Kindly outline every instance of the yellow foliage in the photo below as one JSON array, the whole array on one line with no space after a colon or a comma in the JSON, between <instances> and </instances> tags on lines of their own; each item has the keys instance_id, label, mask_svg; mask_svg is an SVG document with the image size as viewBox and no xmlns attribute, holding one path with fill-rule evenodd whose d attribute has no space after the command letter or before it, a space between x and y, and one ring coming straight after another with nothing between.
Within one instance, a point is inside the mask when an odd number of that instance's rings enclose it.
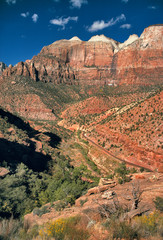
<instances>
[{"instance_id":1,"label":"yellow foliage","mask_svg":"<svg viewBox=\"0 0 163 240\"><path fill-rule=\"evenodd\" d=\"M64 235L66 228L66 220L61 218L59 219L58 219L54 221L48 223L44 225L44 226L39 232L39 236L43 237L42 238L47 236L48 237L55 237L57 239L62 239Z\"/></svg>"},{"instance_id":2,"label":"yellow foliage","mask_svg":"<svg viewBox=\"0 0 163 240\"><path fill-rule=\"evenodd\" d=\"M47 223L43 226L42 227L39 232L39 237L40 235L41 239L47 240L48 239L63 240L65 239L70 240L74 239L79 240L85 240L87 239L89 235L87 230L79 228L78 224L80 220L80 218L78 217L72 217L65 219L61 218L51 222Z\"/></svg>"},{"instance_id":3,"label":"yellow foliage","mask_svg":"<svg viewBox=\"0 0 163 240\"><path fill-rule=\"evenodd\" d=\"M152 233L153 233L157 230L157 226L161 224L162 225L163 218L162 217L158 211L155 211L148 215L145 215L138 217L135 218L135 222L143 229L143 228L147 230Z\"/></svg>"}]
</instances>

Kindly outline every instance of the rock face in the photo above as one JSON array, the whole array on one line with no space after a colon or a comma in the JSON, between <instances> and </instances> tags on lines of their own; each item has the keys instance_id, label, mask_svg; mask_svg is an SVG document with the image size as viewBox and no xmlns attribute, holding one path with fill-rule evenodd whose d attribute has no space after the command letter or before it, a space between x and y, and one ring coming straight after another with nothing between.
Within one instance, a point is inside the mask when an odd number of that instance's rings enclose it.
<instances>
[{"instance_id":1,"label":"rock face","mask_svg":"<svg viewBox=\"0 0 163 240\"><path fill-rule=\"evenodd\" d=\"M0 63L0 75L1 75L3 71L7 68L7 65L5 63L1 62Z\"/></svg>"},{"instance_id":2,"label":"rock face","mask_svg":"<svg viewBox=\"0 0 163 240\"><path fill-rule=\"evenodd\" d=\"M159 83L163 80L163 76L162 72L163 68L163 25L154 25L145 29L141 36L131 35L124 43L120 43L104 36L105 35L93 36L88 42L82 41L77 37L74 37L69 40L62 40L55 42L48 46L44 47L38 55L33 57L33 59L18 63L16 66L7 68L3 73L3 76L7 76L16 75L29 77L36 81L73 84L99 84L103 85L106 84L110 85L123 84L138 84L149 85Z\"/></svg>"},{"instance_id":3,"label":"rock face","mask_svg":"<svg viewBox=\"0 0 163 240\"><path fill-rule=\"evenodd\" d=\"M41 101L40 97L35 94L24 94L11 97L13 98L9 97L6 93L6 95L4 98L0 98L0 105L2 106L8 111L12 113L18 112L21 117L22 117L33 120L48 120L52 121L56 120L56 116L54 114L51 109L50 109Z\"/></svg>"}]
</instances>

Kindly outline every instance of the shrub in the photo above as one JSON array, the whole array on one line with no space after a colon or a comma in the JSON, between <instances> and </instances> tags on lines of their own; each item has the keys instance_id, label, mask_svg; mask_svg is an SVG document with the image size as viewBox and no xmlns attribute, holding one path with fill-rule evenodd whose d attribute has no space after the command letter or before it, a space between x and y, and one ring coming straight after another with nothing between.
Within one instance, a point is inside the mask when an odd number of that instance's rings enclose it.
<instances>
[{"instance_id":1,"label":"shrub","mask_svg":"<svg viewBox=\"0 0 163 240\"><path fill-rule=\"evenodd\" d=\"M54 207L56 211L60 211L64 209L67 205L67 203L65 201L61 200L57 202Z\"/></svg>"},{"instance_id":2,"label":"shrub","mask_svg":"<svg viewBox=\"0 0 163 240\"><path fill-rule=\"evenodd\" d=\"M50 209L46 206L44 206L40 208L34 208L33 213L33 215L36 215L40 217L44 214L51 212L50 211Z\"/></svg>"},{"instance_id":3,"label":"shrub","mask_svg":"<svg viewBox=\"0 0 163 240\"><path fill-rule=\"evenodd\" d=\"M114 178L114 174L110 174L106 177L109 179L113 179Z\"/></svg>"},{"instance_id":4,"label":"shrub","mask_svg":"<svg viewBox=\"0 0 163 240\"><path fill-rule=\"evenodd\" d=\"M144 172L144 168L142 166L140 169L140 172Z\"/></svg>"},{"instance_id":5,"label":"shrub","mask_svg":"<svg viewBox=\"0 0 163 240\"><path fill-rule=\"evenodd\" d=\"M34 239L39 235L39 227L38 225L34 225L31 229L30 227L27 223L27 226L26 223L23 227L23 228L20 229L17 235L17 238L14 239L18 240L17 239L21 240L25 240Z\"/></svg>"},{"instance_id":6,"label":"shrub","mask_svg":"<svg viewBox=\"0 0 163 240\"><path fill-rule=\"evenodd\" d=\"M143 237L147 237L156 235L160 234L161 236L163 233L162 231L161 233L161 229L163 229L163 217L158 213L160 212L155 211L153 212L147 216L148 215L145 215L138 217L135 218L135 226L134 226L138 231L141 235Z\"/></svg>"},{"instance_id":7,"label":"shrub","mask_svg":"<svg viewBox=\"0 0 163 240\"><path fill-rule=\"evenodd\" d=\"M125 222L114 221L110 221L112 222L108 225L109 231L111 233L112 237L112 239L128 239L126 240L140 239L140 237L138 231L134 229L131 225Z\"/></svg>"},{"instance_id":8,"label":"shrub","mask_svg":"<svg viewBox=\"0 0 163 240\"><path fill-rule=\"evenodd\" d=\"M18 220L13 220L15 219L11 218L8 220L5 219L0 222L0 239L5 240L9 240L15 237L17 234L19 230L23 225L22 221Z\"/></svg>"},{"instance_id":9,"label":"shrub","mask_svg":"<svg viewBox=\"0 0 163 240\"><path fill-rule=\"evenodd\" d=\"M163 212L163 198L159 197L156 197L156 199L154 201L156 209L162 212Z\"/></svg>"},{"instance_id":10,"label":"shrub","mask_svg":"<svg viewBox=\"0 0 163 240\"><path fill-rule=\"evenodd\" d=\"M71 239L78 240L84 240L88 239L89 235L87 230L82 228L82 229L78 226L80 221L80 218L78 217L72 217L65 219L61 218L49 223L45 224L40 231L39 234L43 239L47 239L49 237L54 237L55 239L56 240L65 240L63 239L69 240L73 240Z\"/></svg>"},{"instance_id":11,"label":"shrub","mask_svg":"<svg viewBox=\"0 0 163 240\"><path fill-rule=\"evenodd\" d=\"M83 200L81 199L80 201L80 205L83 206L85 202L86 203L88 200L88 198L87 198Z\"/></svg>"},{"instance_id":12,"label":"shrub","mask_svg":"<svg viewBox=\"0 0 163 240\"><path fill-rule=\"evenodd\" d=\"M127 169L126 165L124 164L126 163L121 163L118 168L115 168L114 173L115 174L111 174L107 176L109 179L113 179L116 174L118 181L119 184L124 184L122 183L128 182L130 181L130 177L126 175L129 174L131 171L131 173L135 173L136 171L136 169L134 168L130 169L132 170Z\"/></svg>"},{"instance_id":13,"label":"shrub","mask_svg":"<svg viewBox=\"0 0 163 240\"><path fill-rule=\"evenodd\" d=\"M122 178L118 178L118 182L119 184L123 184L123 182L124 182Z\"/></svg>"},{"instance_id":14,"label":"shrub","mask_svg":"<svg viewBox=\"0 0 163 240\"><path fill-rule=\"evenodd\" d=\"M134 168L132 168L131 170L130 168L130 173L136 173L138 171Z\"/></svg>"},{"instance_id":15,"label":"shrub","mask_svg":"<svg viewBox=\"0 0 163 240\"><path fill-rule=\"evenodd\" d=\"M79 140L87 145L90 143L86 140L82 139Z\"/></svg>"},{"instance_id":16,"label":"shrub","mask_svg":"<svg viewBox=\"0 0 163 240\"><path fill-rule=\"evenodd\" d=\"M44 228L40 230L39 235L42 237L46 237L44 236L51 237L55 237L56 240L60 240L65 238L64 237L66 226L66 220L64 219L58 219L53 222L46 224Z\"/></svg>"}]
</instances>

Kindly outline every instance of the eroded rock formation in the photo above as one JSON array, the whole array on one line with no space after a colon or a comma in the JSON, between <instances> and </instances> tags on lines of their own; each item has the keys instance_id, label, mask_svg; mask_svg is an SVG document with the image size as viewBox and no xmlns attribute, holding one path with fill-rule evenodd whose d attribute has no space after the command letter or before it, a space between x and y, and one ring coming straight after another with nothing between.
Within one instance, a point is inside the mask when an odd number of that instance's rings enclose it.
<instances>
[{"instance_id":1,"label":"eroded rock formation","mask_svg":"<svg viewBox=\"0 0 163 240\"><path fill-rule=\"evenodd\" d=\"M57 41L48 46L44 47L38 55L27 61L18 63L16 66L7 68L3 73L3 76L7 76L16 75L29 77L36 81L52 82L57 83L80 84L84 83L91 84L106 84L110 85L123 84L142 84L147 85L159 83L163 80L163 76L162 72L163 68L163 25L154 25L145 29L141 36L131 35L124 43L120 43L104 36L105 35L94 36L88 41L81 41L77 36L69 40L63 40Z\"/></svg>"}]
</instances>

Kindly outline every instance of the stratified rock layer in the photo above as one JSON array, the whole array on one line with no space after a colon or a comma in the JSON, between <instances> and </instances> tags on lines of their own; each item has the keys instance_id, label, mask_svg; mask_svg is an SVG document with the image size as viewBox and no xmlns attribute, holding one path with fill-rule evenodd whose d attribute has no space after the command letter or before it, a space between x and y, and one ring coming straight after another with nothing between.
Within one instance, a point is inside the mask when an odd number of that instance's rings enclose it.
<instances>
[{"instance_id":1,"label":"stratified rock layer","mask_svg":"<svg viewBox=\"0 0 163 240\"><path fill-rule=\"evenodd\" d=\"M163 25L154 25L145 29L140 38L136 35L131 35L124 43L120 43L104 36L104 35L92 37L88 42L82 41L77 37L75 37L69 40L61 40L43 48L40 53L31 60L27 60L25 63L21 62L13 67L11 66L3 72L3 76L13 76L17 75L30 77L35 81L40 81L57 83L80 84L86 84L91 85L95 84L102 85L106 84L110 85L125 84L131 84L148 85L160 83L163 79L163 33Z\"/></svg>"},{"instance_id":2,"label":"stratified rock layer","mask_svg":"<svg viewBox=\"0 0 163 240\"><path fill-rule=\"evenodd\" d=\"M35 94L23 94L20 96L19 94L17 95L12 96L12 98L10 97L6 94L6 96L2 98L0 98L0 106L2 106L8 111L12 113L19 113L20 116L26 118L26 119L37 120L48 120L52 121L56 120L56 117L50 108L49 108L44 104L40 98L40 97Z\"/></svg>"}]
</instances>

